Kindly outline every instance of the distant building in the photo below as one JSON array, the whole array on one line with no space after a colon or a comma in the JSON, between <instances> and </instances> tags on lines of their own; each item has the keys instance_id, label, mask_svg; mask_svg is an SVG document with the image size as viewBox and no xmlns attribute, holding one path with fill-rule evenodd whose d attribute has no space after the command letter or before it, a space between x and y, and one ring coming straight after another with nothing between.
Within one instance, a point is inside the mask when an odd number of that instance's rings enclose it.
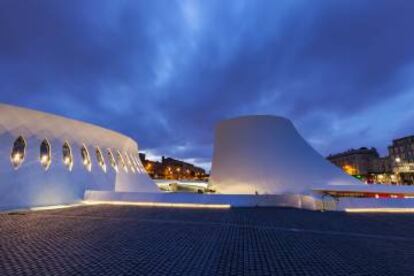
<instances>
[{"instance_id":1,"label":"distant building","mask_svg":"<svg viewBox=\"0 0 414 276\"><path fill-rule=\"evenodd\" d=\"M394 176L393 169L393 165L392 161L389 156L384 156L386 157L380 157L376 159L373 159L370 166L370 171L371 173L369 177L369 182L388 184L396 184L398 183L398 179L395 174Z\"/></svg>"},{"instance_id":2,"label":"distant building","mask_svg":"<svg viewBox=\"0 0 414 276\"><path fill-rule=\"evenodd\" d=\"M394 173L398 176L400 183L410 185L414 184L414 136L409 136L393 140L393 143L388 148L390 159L392 161Z\"/></svg>"},{"instance_id":3,"label":"distant building","mask_svg":"<svg viewBox=\"0 0 414 276\"><path fill-rule=\"evenodd\" d=\"M194 165L186 162L174 159L169 157L165 158L163 155L161 162L155 161L147 160L145 154L140 153L141 162L143 163L145 168L147 172L152 178L159 179L179 179L186 180L184 179L192 180L197 179L201 180L203 179L207 179L208 175L207 175L205 170Z\"/></svg>"},{"instance_id":4,"label":"distant building","mask_svg":"<svg viewBox=\"0 0 414 276\"><path fill-rule=\"evenodd\" d=\"M400 162L410 162L410 163L414 162L414 136L409 136L405 137L393 140L393 141L392 145L388 146L389 155L391 159L391 160L396 161L396 160Z\"/></svg>"},{"instance_id":5,"label":"distant building","mask_svg":"<svg viewBox=\"0 0 414 276\"><path fill-rule=\"evenodd\" d=\"M162 165L165 170L165 175L174 179L197 179L206 177L206 173L204 169L197 167L192 164L171 158L167 157L167 158L162 157Z\"/></svg>"},{"instance_id":6,"label":"distant building","mask_svg":"<svg viewBox=\"0 0 414 276\"><path fill-rule=\"evenodd\" d=\"M340 153L327 156L327 159L350 175L362 177L366 177L374 171L373 164L375 162L377 162L377 170L381 167L385 166L385 163L378 161L379 155L375 148L370 148L362 147L358 149L351 149L347 151Z\"/></svg>"},{"instance_id":7,"label":"distant building","mask_svg":"<svg viewBox=\"0 0 414 276\"><path fill-rule=\"evenodd\" d=\"M379 174L387 173L391 173L393 172L393 168L391 160L388 155L384 157L380 157L371 160L370 167L369 169L370 173Z\"/></svg>"},{"instance_id":8,"label":"distant building","mask_svg":"<svg viewBox=\"0 0 414 276\"><path fill-rule=\"evenodd\" d=\"M353 149L337 154L330 155L326 158L349 174L357 177L369 183L386 183L412 185L414 184L414 136L408 136L393 140L392 145L388 146L389 155L384 157L379 156L375 148L369 148L363 147L359 149Z\"/></svg>"}]
</instances>

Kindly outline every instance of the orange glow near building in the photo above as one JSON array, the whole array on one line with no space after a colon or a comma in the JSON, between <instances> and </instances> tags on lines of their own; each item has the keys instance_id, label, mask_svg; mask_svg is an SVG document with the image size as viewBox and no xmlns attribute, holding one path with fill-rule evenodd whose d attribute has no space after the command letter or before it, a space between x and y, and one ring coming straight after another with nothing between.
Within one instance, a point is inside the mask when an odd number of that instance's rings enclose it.
<instances>
[{"instance_id":1,"label":"orange glow near building","mask_svg":"<svg viewBox=\"0 0 414 276\"><path fill-rule=\"evenodd\" d=\"M342 168L347 174L352 175L356 175L357 173L356 167L355 169L353 166L346 164L348 165L344 165Z\"/></svg>"}]
</instances>

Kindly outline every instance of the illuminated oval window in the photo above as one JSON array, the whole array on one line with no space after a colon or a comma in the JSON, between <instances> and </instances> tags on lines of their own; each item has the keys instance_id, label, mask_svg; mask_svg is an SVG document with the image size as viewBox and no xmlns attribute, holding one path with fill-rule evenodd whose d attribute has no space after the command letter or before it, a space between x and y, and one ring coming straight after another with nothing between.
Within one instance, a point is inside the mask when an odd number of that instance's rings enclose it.
<instances>
[{"instance_id":1,"label":"illuminated oval window","mask_svg":"<svg viewBox=\"0 0 414 276\"><path fill-rule=\"evenodd\" d=\"M140 173L140 169L138 161L133 153L132 155L131 153L131 158L134 162L136 169L137 172Z\"/></svg>"},{"instance_id":2,"label":"illuminated oval window","mask_svg":"<svg viewBox=\"0 0 414 276\"><path fill-rule=\"evenodd\" d=\"M112 168L117 172L118 172L118 167L116 163L115 159L110 149L107 150L107 154L109 161L109 162Z\"/></svg>"},{"instance_id":3,"label":"illuminated oval window","mask_svg":"<svg viewBox=\"0 0 414 276\"><path fill-rule=\"evenodd\" d=\"M11 162L14 168L17 169L20 167L24 160L25 156L26 143L23 137L21 136L19 136L15 141L13 144L13 146L12 151L10 156L11 160Z\"/></svg>"},{"instance_id":4,"label":"illuminated oval window","mask_svg":"<svg viewBox=\"0 0 414 276\"><path fill-rule=\"evenodd\" d=\"M104 172L106 172L106 164L103 156L101 151L99 147L96 147L96 158L98 162L99 165Z\"/></svg>"},{"instance_id":5,"label":"illuminated oval window","mask_svg":"<svg viewBox=\"0 0 414 276\"><path fill-rule=\"evenodd\" d=\"M129 153L125 153L124 155L126 159L126 161L132 172L135 173L135 169L133 164L128 154Z\"/></svg>"},{"instance_id":6,"label":"illuminated oval window","mask_svg":"<svg viewBox=\"0 0 414 276\"><path fill-rule=\"evenodd\" d=\"M145 168L144 167L141 162L139 157L135 157L137 161L138 166L142 172L146 172Z\"/></svg>"},{"instance_id":7,"label":"illuminated oval window","mask_svg":"<svg viewBox=\"0 0 414 276\"><path fill-rule=\"evenodd\" d=\"M134 163L135 168L138 173L140 172L139 166L137 160L135 158L134 154L130 154L130 158L131 158L133 165Z\"/></svg>"},{"instance_id":8,"label":"illuminated oval window","mask_svg":"<svg viewBox=\"0 0 414 276\"><path fill-rule=\"evenodd\" d=\"M69 171L71 171L73 167L73 158L71 149L69 144L67 143L69 142L65 142L63 146L62 147L62 154L63 162L66 167Z\"/></svg>"},{"instance_id":9,"label":"illuminated oval window","mask_svg":"<svg viewBox=\"0 0 414 276\"><path fill-rule=\"evenodd\" d=\"M142 173L146 172L145 171L145 170L141 164L141 162L139 158L140 157L137 157L136 155L134 156L138 167L138 170Z\"/></svg>"},{"instance_id":10,"label":"illuminated oval window","mask_svg":"<svg viewBox=\"0 0 414 276\"><path fill-rule=\"evenodd\" d=\"M90 172L92 167L92 164L90 156L88 151L85 145L82 145L81 150L81 155L83 164L86 169Z\"/></svg>"},{"instance_id":11,"label":"illuminated oval window","mask_svg":"<svg viewBox=\"0 0 414 276\"><path fill-rule=\"evenodd\" d=\"M40 162L43 168L46 170L50 167L51 163L51 147L47 139L45 139L41 142L40 149Z\"/></svg>"},{"instance_id":12,"label":"illuminated oval window","mask_svg":"<svg viewBox=\"0 0 414 276\"><path fill-rule=\"evenodd\" d=\"M128 169L124 160L124 159L119 151L117 151L117 157L118 163L122 169L126 172L128 172Z\"/></svg>"},{"instance_id":13,"label":"illuminated oval window","mask_svg":"<svg viewBox=\"0 0 414 276\"><path fill-rule=\"evenodd\" d=\"M142 163L140 158L138 157L140 156L136 157L138 164L139 167L142 172L145 173L146 171L146 169L145 169L143 164Z\"/></svg>"}]
</instances>

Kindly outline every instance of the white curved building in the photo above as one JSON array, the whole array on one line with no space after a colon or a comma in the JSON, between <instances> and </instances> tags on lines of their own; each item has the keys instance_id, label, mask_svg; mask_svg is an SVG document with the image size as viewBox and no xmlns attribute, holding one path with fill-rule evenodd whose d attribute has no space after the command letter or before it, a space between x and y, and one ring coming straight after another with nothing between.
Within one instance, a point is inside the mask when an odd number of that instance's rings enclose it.
<instances>
[{"instance_id":1,"label":"white curved building","mask_svg":"<svg viewBox=\"0 0 414 276\"><path fill-rule=\"evenodd\" d=\"M227 208L231 206L287 206L317 210L321 209L338 210L375 210L387 208L395 209L414 210L414 189L410 187L379 185L367 185L347 175L327 161L303 140L290 121L284 118L271 116L250 116L228 120L219 124L217 128L211 176L209 184L218 194L162 193L146 173L138 156L138 145L134 140L118 133L96 126L78 121L27 109L0 104L0 210L7 209L80 203L97 204L132 204L156 206L163 206Z\"/></svg>"},{"instance_id":2,"label":"white curved building","mask_svg":"<svg viewBox=\"0 0 414 276\"><path fill-rule=\"evenodd\" d=\"M322 185L366 185L354 178L345 174L326 160L318 153L303 139L289 120L281 117L259 115L236 118L224 121L217 125L210 183L219 193L244 194L272 194L303 193Z\"/></svg>"},{"instance_id":3,"label":"white curved building","mask_svg":"<svg viewBox=\"0 0 414 276\"><path fill-rule=\"evenodd\" d=\"M313 149L301 136L289 120L281 117L261 115L236 118L224 121L217 125L211 174L209 182L209 186L217 191L221 196L234 195L226 198L239 206L287 206L317 210L321 209L355 211L414 211L414 190L413 186L368 185L346 174L341 170L329 162Z\"/></svg>"},{"instance_id":4,"label":"white curved building","mask_svg":"<svg viewBox=\"0 0 414 276\"><path fill-rule=\"evenodd\" d=\"M0 104L0 209L72 203L82 200L86 191L141 192L159 193L158 189L154 182L147 175L138 156L138 145L133 139L112 131L90 124L45 113L8 105Z\"/></svg>"}]
</instances>

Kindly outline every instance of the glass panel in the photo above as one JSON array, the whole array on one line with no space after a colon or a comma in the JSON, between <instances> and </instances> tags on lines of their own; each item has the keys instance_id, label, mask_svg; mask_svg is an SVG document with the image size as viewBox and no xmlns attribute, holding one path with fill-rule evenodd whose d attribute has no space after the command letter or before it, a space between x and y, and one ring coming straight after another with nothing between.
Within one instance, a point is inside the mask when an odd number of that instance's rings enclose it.
<instances>
[{"instance_id":1,"label":"glass panel","mask_svg":"<svg viewBox=\"0 0 414 276\"><path fill-rule=\"evenodd\" d=\"M98 146L96 149L96 157L99 165L104 172L106 172L106 164L100 149L99 148Z\"/></svg>"},{"instance_id":2,"label":"glass panel","mask_svg":"<svg viewBox=\"0 0 414 276\"><path fill-rule=\"evenodd\" d=\"M44 139L41 144L40 147L40 162L43 168L46 170L50 167L51 163L51 147L47 139Z\"/></svg>"},{"instance_id":3,"label":"glass panel","mask_svg":"<svg viewBox=\"0 0 414 276\"><path fill-rule=\"evenodd\" d=\"M62 156L63 162L66 167L69 171L71 171L73 167L73 157L71 151L70 144L69 146L68 142L65 142L63 146L62 147Z\"/></svg>"},{"instance_id":4,"label":"glass panel","mask_svg":"<svg viewBox=\"0 0 414 276\"><path fill-rule=\"evenodd\" d=\"M85 145L84 144L81 148L81 155L84 167L90 172L92 167L92 165L89 153Z\"/></svg>"},{"instance_id":5,"label":"glass panel","mask_svg":"<svg viewBox=\"0 0 414 276\"><path fill-rule=\"evenodd\" d=\"M19 168L23 162L25 157L25 153L26 143L23 137L21 136L19 136L15 141L13 145L12 151L10 156L12 164L15 169Z\"/></svg>"}]
</instances>

